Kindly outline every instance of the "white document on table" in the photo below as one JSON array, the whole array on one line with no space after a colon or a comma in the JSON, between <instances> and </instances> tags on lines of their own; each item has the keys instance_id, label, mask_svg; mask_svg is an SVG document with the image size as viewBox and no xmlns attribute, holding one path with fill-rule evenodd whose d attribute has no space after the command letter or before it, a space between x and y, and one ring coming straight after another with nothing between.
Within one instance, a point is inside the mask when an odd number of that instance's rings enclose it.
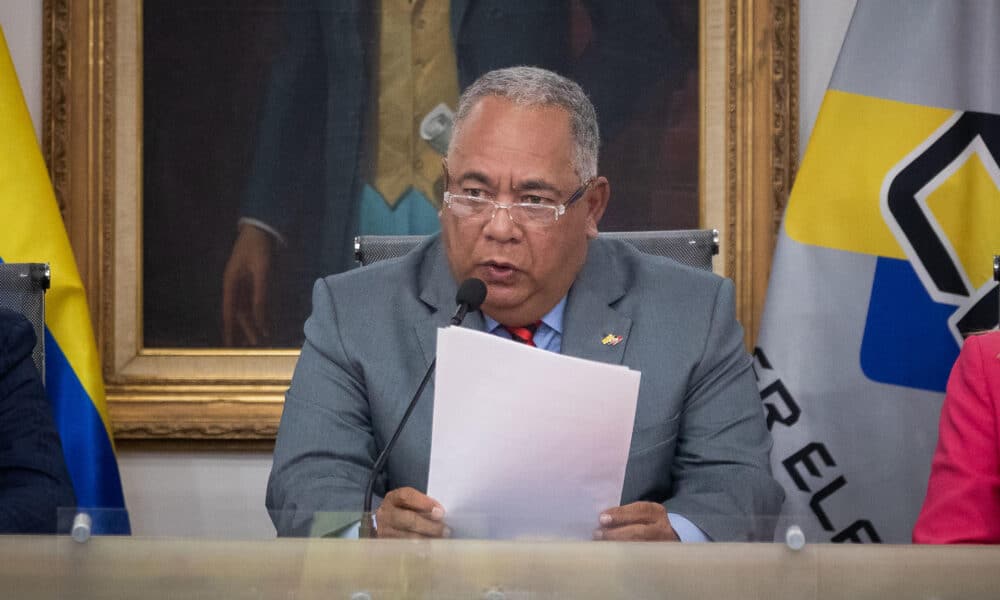
<instances>
[{"instance_id":1,"label":"white document on table","mask_svg":"<svg viewBox=\"0 0 1000 600\"><path fill-rule=\"evenodd\" d=\"M455 327L439 329L428 494L445 506L445 520L454 537L484 539L591 539L601 511L620 503L639 390L640 373L621 366L570 357L516 343L491 334Z\"/></svg>"}]
</instances>

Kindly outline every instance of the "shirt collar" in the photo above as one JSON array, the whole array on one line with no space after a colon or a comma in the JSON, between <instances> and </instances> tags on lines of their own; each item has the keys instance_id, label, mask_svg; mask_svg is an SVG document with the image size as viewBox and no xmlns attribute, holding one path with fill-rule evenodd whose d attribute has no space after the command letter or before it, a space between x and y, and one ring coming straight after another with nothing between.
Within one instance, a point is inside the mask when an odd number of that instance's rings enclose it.
<instances>
[{"instance_id":1,"label":"shirt collar","mask_svg":"<svg viewBox=\"0 0 1000 600\"><path fill-rule=\"evenodd\" d=\"M568 296L564 296L541 320L543 324L561 335L563 326L563 317ZM486 325L486 331L491 333L501 326L500 323L487 315L483 314Z\"/></svg>"}]
</instances>

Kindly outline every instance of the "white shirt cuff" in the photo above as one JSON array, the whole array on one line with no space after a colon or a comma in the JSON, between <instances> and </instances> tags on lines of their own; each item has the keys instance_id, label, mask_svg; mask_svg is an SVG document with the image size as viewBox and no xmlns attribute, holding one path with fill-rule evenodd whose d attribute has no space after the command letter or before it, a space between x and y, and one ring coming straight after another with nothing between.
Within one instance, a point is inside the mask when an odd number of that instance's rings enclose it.
<instances>
[{"instance_id":1,"label":"white shirt cuff","mask_svg":"<svg viewBox=\"0 0 1000 600\"><path fill-rule=\"evenodd\" d=\"M282 245L286 245L286 242L283 236L275 229L266 223L256 219L247 217L241 217L238 221L238 227L242 228L245 225L250 225L262 230L274 237Z\"/></svg>"},{"instance_id":2,"label":"white shirt cuff","mask_svg":"<svg viewBox=\"0 0 1000 600\"><path fill-rule=\"evenodd\" d=\"M668 518L672 527L676 533L681 542L710 542L711 540L703 531L688 519L678 514L668 512Z\"/></svg>"}]
</instances>

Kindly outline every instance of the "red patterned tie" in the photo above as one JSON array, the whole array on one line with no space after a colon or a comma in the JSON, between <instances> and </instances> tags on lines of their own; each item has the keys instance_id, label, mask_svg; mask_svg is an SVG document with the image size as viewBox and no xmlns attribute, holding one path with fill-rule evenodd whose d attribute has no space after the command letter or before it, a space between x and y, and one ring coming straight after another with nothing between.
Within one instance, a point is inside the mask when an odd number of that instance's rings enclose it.
<instances>
[{"instance_id":1,"label":"red patterned tie","mask_svg":"<svg viewBox=\"0 0 1000 600\"><path fill-rule=\"evenodd\" d=\"M536 323L521 327L503 326L511 335L513 340L535 348L533 337L541 321L534 322Z\"/></svg>"}]
</instances>

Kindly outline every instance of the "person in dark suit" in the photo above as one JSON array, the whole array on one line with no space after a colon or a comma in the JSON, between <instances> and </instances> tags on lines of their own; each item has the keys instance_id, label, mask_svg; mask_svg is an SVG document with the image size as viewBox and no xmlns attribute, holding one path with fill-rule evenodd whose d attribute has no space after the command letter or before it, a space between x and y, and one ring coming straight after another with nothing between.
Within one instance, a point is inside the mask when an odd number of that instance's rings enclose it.
<instances>
[{"instance_id":1,"label":"person in dark suit","mask_svg":"<svg viewBox=\"0 0 1000 600\"><path fill-rule=\"evenodd\" d=\"M76 503L74 492L64 458L59 436L55 428L50 406L39 374L31 359L36 339L32 326L23 315L0 308L0 533L56 533L61 509L72 509Z\"/></svg>"},{"instance_id":2,"label":"person in dark suit","mask_svg":"<svg viewBox=\"0 0 1000 600\"><path fill-rule=\"evenodd\" d=\"M440 235L432 236L405 257L319 280L314 287L313 312L306 324L306 341L285 400L266 500L279 535L325 534L314 527L313 516L320 512L357 511L375 458L396 427L406 403L435 354L436 330L449 322L459 281L475 276L486 283L488 292L480 311L469 314L463 326L508 337L503 328L535 325L536 346L568 355L627 366L643 372L621 503L594 516L595 537L607 540L771 540L784 493L769 472L770 439L741 329L735 318L733 283L720 277L638 252L623 242L597 239L598 225L611 195L608 180L597 175L599 135L593 106L576 83L549 71L528 66L488 72L462 95L445 167L446 187ZM427 496L433 385L427 387L376 486L378 537L440 537L446 533L446 508ZM619 339L612 345L601 343L610 333ZM498 370L497 385L510 375Z\"/></svg>"}]
</instances>

